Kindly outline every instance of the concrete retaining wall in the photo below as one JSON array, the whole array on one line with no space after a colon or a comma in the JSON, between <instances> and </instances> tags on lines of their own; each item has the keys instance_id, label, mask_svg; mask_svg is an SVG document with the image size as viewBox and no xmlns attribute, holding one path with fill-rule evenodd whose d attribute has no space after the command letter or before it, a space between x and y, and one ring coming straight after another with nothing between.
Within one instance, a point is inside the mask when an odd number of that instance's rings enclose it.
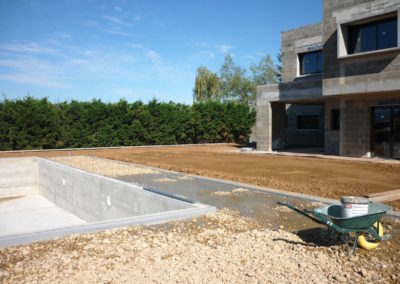
<instances>
[{"instance_id":1,"label":"concrete retaining wall","mask_svg":"<svg viewBox=\"0 0 400 284\"><path fill-rule=\"evenodd\" d=\"M37 163L35 158L7 158L5 159L0 159L0 198L5 198L21 196L26 195L30 195L36 191L37 171Z\"/></svg>"},{"instance_id":2,"label":"concrete retaining wall","mask_svg":"<svg viewBox=\"0 0 400 284\"><path fill-rule=\"evenodd\" d=\"M151 214L168 211L191 208L196 207L191 204L143 190L142 187L76 169L47 160L42 159L38 159L39 171L39 176L38 190L40 194L58 206L65 210L74 214L80 218L88 222L99 221Z\"/></svg>"}]
</instances>

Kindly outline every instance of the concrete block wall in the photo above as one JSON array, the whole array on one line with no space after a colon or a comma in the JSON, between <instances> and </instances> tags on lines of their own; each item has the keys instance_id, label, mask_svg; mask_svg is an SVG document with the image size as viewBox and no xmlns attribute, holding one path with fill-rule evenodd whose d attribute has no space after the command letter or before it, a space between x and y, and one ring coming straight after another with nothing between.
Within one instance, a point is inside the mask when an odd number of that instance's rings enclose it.
<instances>
[{"instance_id":1,"label":"concrete block wall","mask_svg":"<svg viewBox=\"0 0 400 284\"><path fill-rule=\"evenodd\" d=\"M322 98L322 74L315 74L314 75L310 75L306 77L300 78L293 81L279 84L279 101L291 101L295 100L299 102L314 99Z\"/></svg>"},{"instance_id":2,"label":"concrete block wall","mask_svg":"<svg viewBox=\"0 0 400 284\"><path fill-rule=\"evenodd\" d=\"M368 95L347 97L345 96L340 98L341 116L340 143L340 155L346 156L367 157L371 157L371 107L379 105L389 105L400 98L399 94L381 94L380 93Z\"/></svg>"},{"instance_id":3,"label":"concrete block wall","mask_svg":"<svg viewBox=\"0 0 400 284\"><path fill-rule=\"evenodd\" d=\"M322 146L324 143L324 105L299 105L293 104L291 105L287 105L286 109L287 121L287 127L285 132L286 142L286 146ZM319 129L297 129L297 117L303 115L319 115Z\"/></svg>"},{"instance_id":4,"label":"concrete block wall","mask_svg":"<svg viewBox=\"0 0 400 284\"><path fill-rule=\"evenodd\" d=\"M35 158L5 158L0 160L0 198L4 198L15 197L33 194L36 190L37 176L37 163Z\"/></svg>"},{"instance_id":5,"label":"concrete block wall","mask_svg":"<svg viewBox=\"0 0 400 284\"><path fill-rule=\"evenodd\" d=\"M274 102L271 103L272 117L272 150L277 150L284 149L286 146L285 135L286 113L286 108L284 103Z\"/></svg>"},{"instance_id":6,"label":"concrete block wall","mask_svg":"<svg viewBox=\"0 0 400 284\"><path fill-rule=\"evenodd\" d=\"M254 138L257 143L257 150L266 151L272 151L272 124L271 126L272 116L271 101L279 99L278 98L279 93L278 89L278 85L272 85L268 86L257 86L257 94L256 113L255 138Z\"/></svg>"},{"instance_id":7,"label":"concrete block wall","mask_svg":"<svg viewBox=\"0 0 400 284\"><path fill-rule=\"evenodd\" d=\"M372 93L386 91L400 90L400 50L396 49L389 51L379 51L362 54L345 55L338 59L339 53L338 46L343 49L345 44L339 44L345 36L342 36L341 27L350 22L378 16L387 13L392 12L397 13L400 8L400 0L323 0L323 54L324 58L323 75L323 96L340 95L348 95L364 93Z\"/></svg>"},{"instance_id":8,"label":"concrete block wall","mask_svg":"<svg viewBox=\"0 0 400 284\"><path fill-rule=\"evenodd\" d=\"M298 76L298 58L297 54L302 52L306 52L308 48L314 45L322 44L322 23L315 24L309 25L295 29L282 32L281 41L282 63L282 83L291 82L295 80ZM299 79L307 79L307 77Z\"/></svg>"},{"instance_id":9,"label":"concrete block wall","mask_svg":"<svg viewBox=\"0 0 400 284\"><path fill-rule=\"evenodd\" d=\"M328 154L339 155L340 153L340 130L332 130L332 123L331 119L332 119L331 113L332 115L332 110L339 109L340 109L340 99L338 98L331 98L325 101L325 127L324 125L325 133L324 148L324 152Z\"/></svg>"},{"instance_id":10,"label":"concrete block wall","mask_svg":"<svg viewBox=\"0 0 400 284\"><path fill-rule=\"evenodd\" d=\"M39 176L38 190L40 194L58 206L71 213L88 222L116 219L182 209L194 208L194 205L175 199L145 191L141 187L105 177L89 173L50 161L43 159L38 159L39 171Z\"/></svg>"}]
</instances>

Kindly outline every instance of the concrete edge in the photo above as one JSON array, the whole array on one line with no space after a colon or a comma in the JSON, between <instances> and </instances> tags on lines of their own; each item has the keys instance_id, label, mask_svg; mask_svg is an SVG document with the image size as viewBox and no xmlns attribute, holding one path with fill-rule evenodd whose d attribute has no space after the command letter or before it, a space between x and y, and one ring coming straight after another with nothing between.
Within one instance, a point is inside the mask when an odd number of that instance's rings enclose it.
<instances>
[{"instance_id":1,"label":"concrete edge","mask_svg":"<svg viewBox=\"0 0 400 284\"><path fill-rule=\"evenodd\" d=\"M117 162L122 164L151 169L157 171L169 173L174 174L182 174L191 177L200 179L228 184L240 187L245 187L253 191L263 193L268 193L278 195L285 197L289 197L298 198L307 201L315 202L319 202L327 204L331 204L340 203L339 200L321 197L307 194L291 192L287 191L281 190L265 187L244 183L223 179L209 177L186 173L169 170L148 166L116 160L109 159L101 157L87 155L94 158ZM392 217L400 219L400 211L390 211L385 215Z\"/></svg>"},{"instance_id":2,"label":"concrete edge","mask_svg":"<svg viewBox=\"0 0 400 284\"><path fill-rule=\"evenodd\" d=\"M206 143L200 144L202 143L194 144L179 144L157 145L152 145L130 146L126 146L104 147L95 147L77 148L73 148L51 149L47 149L25 150L18 150L0 151L0 153L28 153L33 152L31 153L40 152L54 152L58 151L62 152L87 150L95 150L120 149L141 148L149 148L170 147L183 147L194 146L194 147L198 146L198 147L210 145L232 145L236 143L227 143L223 142L225 143Z\"/></svg>"},{"instance_id":3,"label":"concrete edge","mask_svg":"<svg viewBox=\"0 0 400 284\"><path fill-rule=\"evenodd\" d=\"M114 220L110 220L84 224L82 225L65 227L43 231L12 235L0 237L0 248L27 244L40 241L49 240L74 234L92 233L106 230L130 226L133 225L148 225L165 223L171 221L183 220L198 217L210 213L215 213L216 209L215 207L199 203L196 203L196 208L191 208L158 213L140 216L123 218Z\"/></svg>"},{"instance_id":4,"label":"concrete edge","mask_svg":"<svg viewBox=\"0 0 400 284\"><path fill-rule=\"evenodd\" d=\"M308 153L299 153L280 151L261 151L255 150L257 151L245 152L240 152L243 154L250 154L258 156L265 155L285 156L289 157L312 158L316 158L330 160L342 161L355 162L366 163L389 164L400 164L400 161L395 159L372 157L374 158L360 157L338 156L339 155Z\"/></svg>"}]
</instances>

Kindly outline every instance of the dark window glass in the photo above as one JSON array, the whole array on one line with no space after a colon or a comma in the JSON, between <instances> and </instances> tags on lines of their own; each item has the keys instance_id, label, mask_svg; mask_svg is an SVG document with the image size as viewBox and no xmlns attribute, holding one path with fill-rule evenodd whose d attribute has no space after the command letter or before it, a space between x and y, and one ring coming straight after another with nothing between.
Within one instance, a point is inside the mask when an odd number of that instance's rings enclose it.
<instances>
[{"instance_id":1,"label":"dark window glass","mask_svg":"<svg viewBox=\"0 0 400 284\"><path fill-rule=\"evenodd\" d=\"M354 27L349 27L349 37L348 41L349 45L349 50L348 52L349 54L356 53L360 52L360 27L356 26Z\"/></svg>"},{"instance_id":2,"label":"dark window glass","mask_svg":"<svg viewBox=\"0 0 400 284\"><path fill-rule=\"evenodd\" d=\"M338 109L333 109L331 113L331 130L339 130L340 128L340 110Z\"/></svg>"},{"instance_id":3,"label":"dark window glass","mask_svg":"<svg viewBox=\"0 0 400 284\"><path fill-rule=\"evenodd\" d=\"M377 27L378 45L378 49L382 49L396 47L397 45L397 18L395 19L387 20L387 21L379 23Z\"/></svg>"},{"instance_id":4,"label":"dark window glass","mask_svg":"<svg viewBox=\"0 0 400 284\"><path fill-rule=\"evenodd\" d=\"M302 116L297 116L297 129L318 129L319 127L319 116L317 115L304 115Z\"/></svg>"},{"instance_id":5,"label":"dark window glass","mask_svg":"<svg viewBox=\"0 0 400 284\"><path fill-rule=\"evenodd\" d=\"M349 34L348 43L348 53L350 54L370 51L394 47L398 46L397 45L397 17L371 23L353 26L348 26L348 36Z\"/></svg>"},{"instance_id":6,"label":"dark window glass","mask_svg":"<svg viewBox=\"0 0 400 284\"><path fill-rule=\"evenodd\" d=\"M322 72L322 52L321 50L313 52L300 54L300 74L303 75L309 74L318 73Z\"/></svg>"},{"instance_id":7,"label":"dark window glass","mask_svg":"<svg viewBox=\"0 0 400 284\"><path fill-rule=\"evenodd\" d=\"M362 52L372 51L377 49L377 41L376 34L377 28L375 24L371 25L367 25L360 28L361 53Z\"/></svg>"},{"instance_id":8,"label":"dark window glass","mask_svg":"<svg viewBox=\"0 0 400 284\"><path fill-rule=\"evenodd\" d=\"M322 51L320 51L317 53L318 59L317 72L321 72L320 73L322 72L323 64L323 60Z\"/></svg>"}]
</instances>

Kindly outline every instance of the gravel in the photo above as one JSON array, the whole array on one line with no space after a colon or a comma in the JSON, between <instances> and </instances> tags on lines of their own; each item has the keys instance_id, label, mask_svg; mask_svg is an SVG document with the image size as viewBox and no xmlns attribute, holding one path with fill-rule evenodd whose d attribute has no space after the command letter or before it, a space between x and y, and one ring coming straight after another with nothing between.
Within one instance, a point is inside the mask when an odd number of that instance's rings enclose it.
<instances>
[{"instance_id":1,"label":"gravel","mask_svg":"<svg viewBox=\"0 0 400 284\"><path fill-rule=\"evenodd\" d=\"M88 156L69 156L67 157L54 157L50 159L56 162L87 171L102 175L113 177L117 177L129 175L135 175L154 174L158 173L158 171L146 168L136 166L109 160Z\"/></svg>"},{"instance_id":2,"label":"gravel","mask_svg":"<svg viewBox=\"0 0 400 284\"><path fill-rule=\"evenodd\" d=\"M381 283L395 280L399 272L399 262L389 263L373 257L366 260L356 257L348 259L342 246L332 247L320 247L304 242L296 235L277 229L270 229L263 227L253 219L241 217L238 212L222 208L216 214L189 221L183 221L155 226L137 226L91 234L75 235L60 239L4 249L0 250L0 283L29 282L53 283L90 282L117 283L123 282L146 283L150 282L161 283L290 283L370 282ZM382 269L371 270L379 264Z\"/></svg>"}]
</instances>

